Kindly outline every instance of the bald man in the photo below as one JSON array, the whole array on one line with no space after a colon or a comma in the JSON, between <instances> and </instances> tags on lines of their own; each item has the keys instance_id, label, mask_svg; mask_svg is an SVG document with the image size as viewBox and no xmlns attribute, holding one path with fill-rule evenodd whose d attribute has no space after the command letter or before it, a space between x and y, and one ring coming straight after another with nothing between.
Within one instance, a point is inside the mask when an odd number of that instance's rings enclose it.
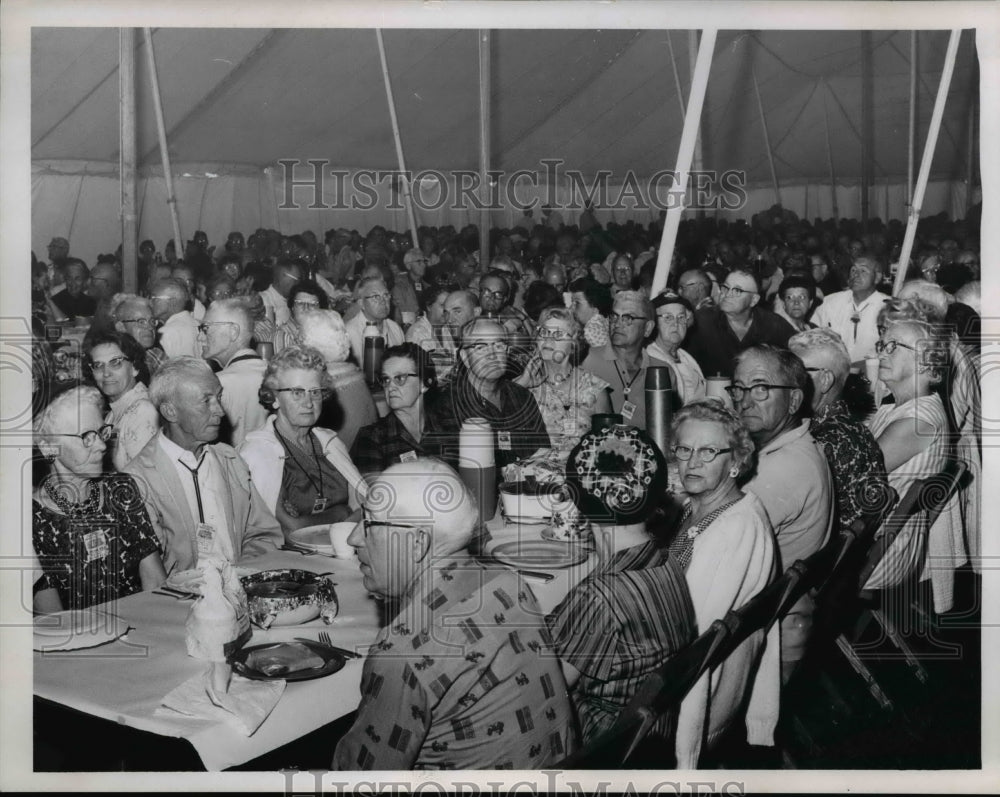
<instances>
[{"instance_id":1,"label":"bald man","mask_svg":"<svg viewBox=\"0 0 1000 797\"><path fill-rule=\"evenodd\" d=\"M811 322L819 327L829 327L839 334L847 347L852 364L875 356L874 346L879 337L877 327L877 317L885 300L891 297L875 289L882 277L882 266L875 258L862 254L854 258L848 278L848 289L827 295L811 317Z\"/></svg>"},{"instance_id":2,"label":"bald man","mask_svg":"<svg viewBox=\"0 0 1000 797\"><path fill-rule=\"evenodd\" d=\"M268 412L258 399L258 392L262 384L266 363L250 346L255 325L245 298L216 300L206 312L204 320L199 326L198 340L202 348L201 354L209 363L213 361L221 367L218 377L223 389L221 401L229 424L228 443L237 448L248 434L264 426Z\"/></svg>"},{"instance_id":3,"label":"bald man","mask_svg":"<svg viewBox=\"0 0 1000 797\"><path fill-rule=\"evenodd\" d=\"M159 334L159 344L168 358L180 356L201 357L201 347L198 341L198 325L188 307L191 299L188 289L183 282L170 278L156 280L150 287L149 299L154 318L160 323Z\"/></svg>"},{"instance_id":4,"label":"bald man","mask_svg":"<svg viewBox=\"0 0 1000 797\"><path fill-rule=\"evenodd\" d=\"M477 518L476 504L455 472L438 460L422 459L390 467L372 484L364 505L364 517L347 541L357 549L366 589L395 605L365 661L361 684L362 698L355 724L335 748L333 770L474 769L490 768L537 769L552 765L576 748L573 716L563 676L534 596L514 572L503 568L487 569L467 551Z\"/></svg>"}]
</instances>

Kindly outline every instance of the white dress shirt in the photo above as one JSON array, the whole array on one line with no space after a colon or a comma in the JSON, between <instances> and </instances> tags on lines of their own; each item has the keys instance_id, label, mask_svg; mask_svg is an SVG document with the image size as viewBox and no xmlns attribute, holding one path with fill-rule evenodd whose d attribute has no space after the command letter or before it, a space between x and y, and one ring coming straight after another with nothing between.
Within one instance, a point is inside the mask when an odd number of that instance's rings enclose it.
<instances>
[{"instance_id":1,"label":"white dress shirt","mask_svg":"<svg viewBox=\"0 0 1000 797\"><path fill-rule=\"evenodd\" d=\"M265 308L271 308L274 313L274 319L276 326L280 326L289 320L291 313L287 303L287 299L280 294L272 285L265 290L260 292Z\"/></svg>"},{"instance_id":2,"label":"white dress shirt","mask_svg":"<svg viewBox=\"0 0 1000 797\"><path fill-rule=\"evenodd\" d=\"M186 356L201 357L201 347L198 341L198 325L190 311L183 310L170 317L159 329L159 344L168 357Z\"/></svg>"},{"instance_id":3,"label":"white dress shirt","mask_svg":"<svg viewBox=\"0 0 1000 797\"><path fill-rule=\"evenodd\" d=\"M269 412L260 402L258 395L267 363L251 349L241 349L236 352L227 364L217 375L223 389L221 402L232 429L230 444L235 448L241 444L248 433L263 427Z\"/></svg>"},{"instance_id":4,"label":"white dress shirt","mask_svg":"<svg viewBox=\"0 0 1000 797\"><path fill-rule=\"evenodd\" d=\"M848 350L851 362L854 363L875 356L875 344L879 338L877 327L877 317L884 301L891 297L877 291L860 303L856 305L852 290L843 290L827 296L813 314L811 320L816 326L831 328L840 335ZM851 319L855 317L859 318L856 323Z\"/></svg>"}]
</instances>

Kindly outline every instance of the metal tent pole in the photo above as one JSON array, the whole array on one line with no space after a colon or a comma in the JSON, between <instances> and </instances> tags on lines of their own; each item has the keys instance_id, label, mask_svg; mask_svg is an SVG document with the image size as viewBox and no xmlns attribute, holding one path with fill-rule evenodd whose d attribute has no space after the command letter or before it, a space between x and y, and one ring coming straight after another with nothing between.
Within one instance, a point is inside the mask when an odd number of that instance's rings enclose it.
<instances>
[{"instance_id":1,"label":"metal tent pole","mask_svg":"<svg viewBox=\"0 0 1000 797\"><path fill-rule=\"evenodd\" d=\"M490 228L491 214L490 210L491 194L488 174L490 161L491 91L491 35L489 30L480 30L478 35L479 55L479 87L480 157L479 161L481 186L482 208L480 214L479 246L480 268L483 269L488 265L490 256Z\"/></svg>"},{"instance_id":2,"label":"metal tent pole","mask_svg":"<svg viewBox=\"0 0 1000 797\"><path fill-rule=\"evenodd\" d=\"M912 206L913 200L913 185L915 154L915 141L917 89L917 31L911 31L910 40L910 91L909 114L908 161L907 204Z\"/></svg>"},{"instance_id":3,"label":"metal tent pole","mask_svg":"<svg viewBox=\"0 0 1000 797\"><path fill-rule=\"evenodd\" d=\"M946 100L952 77L961 33L960 28L951 31L944 64L933 111L927 140L925 144L912 204L909 210L909 218L900 255L899 264L893 289L893 296L898 295L905 280L920 214L921 207L928 180L932 160L941 126Z\"/></svg>"},{"instance_id":4,"label":"metal tent pole","mask_svg":"<svg viewBox=\"0 0 1000 797\"><path fill-rule=\"evenodd\" d=\"M830 130L830 126L827 103L827 98L829 91L829 83L824 83L827 90L824 94L823 101L826 142L826 148L830 181L830 185L832 204L832 210L835 220L839 220L839 212L832 152Z\"/></svg>"},{"instance_id":5,"label":"metal tent pole","mask_svg":"<svg viewBox=\"0 0 1000 797\"><path fill-rule=\"evenodd\" d=\"M136 201L136 114L135 57L136 33L135 28L119 28L120 169L120 196L122 244L122 285L126 292L135 293L137 288L137 270L138 240Z\"/></svg>"},{"instance_id":6,"label":"metal tent pole","mask_svg":"<svg viewBox=\"0 0 1000 797\"><path fill-rule=\"evenodd\" d=\"M655 297L666 285L669 274L672 253L684 207L684 199L704 101L717 34L717 29L705 29L702 34L694 70L691 89L676 163L675 178L671 193L680 192L670 203L661 238L651 292Z\"/></svg>"},{"instance_id":7,"label":"metal tent pole","mask_svg":"<svg viewBox=\"0 0 1000 797\"><path fill-rule=\"evenodd\" d=\"M391 84L388 69L383 38L381 29L376 29L376 34L387 101L389 110L405 204L414 248L419 247L416 219L413 206L410 183L406 176L406 170Z\"/></svg>"},{"instance_id":8,"label":"metal tent pole","mask_svg":"<svg viewBox=\"0 0 1000 797\"><path fill-rule=\"evenodd\" d=\"M167 194L167 202L171 217L176 253L178 258L183 258L185 250L183 243L176 205L176 200L168 150L162 105L152 37L150 28L146 27L142 29L146 47L147 59L153 98L153 103L166 190Z\"/></svg>"}]
</instances>

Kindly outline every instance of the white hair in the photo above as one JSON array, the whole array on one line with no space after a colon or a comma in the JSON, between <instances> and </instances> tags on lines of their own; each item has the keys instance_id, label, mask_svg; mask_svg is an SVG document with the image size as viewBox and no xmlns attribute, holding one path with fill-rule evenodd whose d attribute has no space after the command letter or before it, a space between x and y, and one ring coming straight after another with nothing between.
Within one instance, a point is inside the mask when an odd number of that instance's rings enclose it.
<instances>
[{"instance_id":1,"label":"white hair","mask_svg":"<svg viewBox=\"0 0 1000 797\"><path fill-rule=\"evenodd\" d=\"M111 317L116 321L122 320L120 316L126 305L141 305L151 311L149 300L136 294L128 293L116 293L112 298L109 307Z\"/></svg>"},{"instance_id":2,"label":"white hair","mask_svg":"<svg viewBox=\"0 0 1000 797\"><path fill-rule=\"evenodd\" d=\"M179 356L168 359L162 363L152 378L149 387L149 398L152 404L159 410L162 404L175 398L179 386L194 377L213 373L206 360L191 356Z\"/></svg>"},{"instance_id":3,"label":"white hair","mask_svg":"<svg viewBox=\"0 0 1000 797\"><path fill-rule=\"evenodd\" d=\"M954 294L955 301L966 305L972 308L977 314L981 315L981 285L980 281L971 281L961 286Z\"/></svg>"},{"instance_id":4,"label":"white hair","mask_svg":"<svg viewBox=\"0 0 1000 797\"><path fill-rule=\"evenodd\" d=\"M923 301L928 305L935 315L932 320L936 322L942 321L946 315L948 307L952 300L944 289L939 284L924 280L912 280L904 283L897 297L899 299L908 299L914 297Z\"/></svg>"},{"instance_id":5,"label":"white hair","mask_svg":"<svg viewBox=\"0 0 1000 797\"><path fill-rule=\"evenodd\" d=\"M40 411L34 420L33 427L34 433L39 436L45 436L53 432L56 419L60 417L64 411L68 409L78 413L85 406L90 405L97 409L103 418L105 403L105 398L95 386L82 385L73 387L59 394Z\"/></svg>"},{"instance_id":6,"label":"white hair","mask_svg":"<svg viewBox=\"0 0 1000 797\"><path fill-rule=\"evenodd\" d=\"M345 362L350 354L350 340L343 319L338 312L331 310L316 310L305 315L301 322L301 340L302 344L318 350L327 362Z\"/></svg>"},{"instance_id":7,"label":"white hair","mask_svg":"<svg viewBox=\"0 0 1000 797\"><path fill-rule=\"evenodd\" d=\"M227 321L237 324L239 331L238 341L241 348L247 348L254 332L254 323L249 303L245 297L233 297L233 298L215 300L209 309L213 318L220 316Z\"/></svg>"},{"instance_id":8,"label":"white hair","mask_svg":"<svg viewBox=\"0 0 1000 797\"><path fill-rule=\"evenodd\" d=\"M841 336L831 328L813 328L796 334L789 339L787 348L794 353L805 352L825 352L831 371L834 375L837 384L841 385L845 382L850 371L851 363L850 356Z\"/></svg>"}]
</instances>

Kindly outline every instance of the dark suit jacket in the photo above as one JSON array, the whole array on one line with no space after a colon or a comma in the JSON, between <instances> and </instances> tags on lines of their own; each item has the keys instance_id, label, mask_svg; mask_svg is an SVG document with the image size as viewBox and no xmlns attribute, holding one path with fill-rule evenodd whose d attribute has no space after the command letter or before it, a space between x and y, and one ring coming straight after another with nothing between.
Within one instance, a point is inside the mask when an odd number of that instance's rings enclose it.
<instances>
[{"instance_id":1,"label":"dark suit jacket","mask_svg":"<svg viewBox=\"0 0 1000 797\"><path fill-rule=\"evenodd\" d=\"M174 465L159 445L157 433L123 470L134 477L142 495L151 521L163 548L163 561L167 573L193 568L197 563L196 530L198 519L192 511ZM278 522L252 484L247 466L232 447L224 444L214 444L209 447L215 453L229 487L229 502L223 501L231 540L238 559L252 558L273 550L285 542Z\"/></svg>"}]
</instances>

